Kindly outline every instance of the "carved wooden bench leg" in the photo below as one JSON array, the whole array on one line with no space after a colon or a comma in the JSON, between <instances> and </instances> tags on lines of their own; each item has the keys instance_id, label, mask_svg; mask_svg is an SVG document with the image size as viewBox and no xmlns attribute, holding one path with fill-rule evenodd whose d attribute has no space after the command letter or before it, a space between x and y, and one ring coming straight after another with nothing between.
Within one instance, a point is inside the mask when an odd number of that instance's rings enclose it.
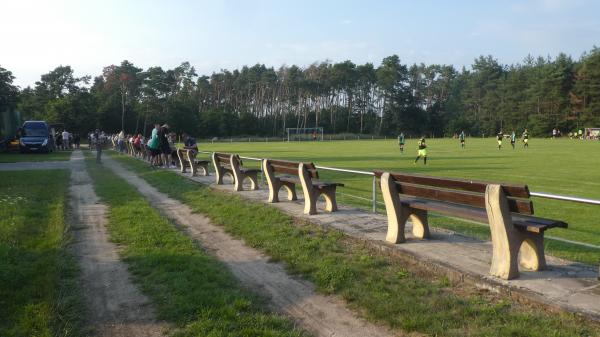
<instances>
[{"instance_id":1,"label":"carved wooden bench leg","mask_svg":"<svg viewBox=\"0 0 600 337\"><path fill-rule=\"evenodd\" d=\"M519 250L524 239L523 232L518 231L513 225L507 199L500 185L491 184L486 187L485 198L486 208L491 231L493 249L492 260L490 271L491 275L508 280L518 277L519 274L517 261Z\"/></svg>"},{"instance_id":2,"label":"carved wooden bench leg","mask_svg":"<svg viewBox=\"0 0 600 337\"><path fill-rule=\"evenodd\" d=\"M181 173L185 173L186 171L186 164L185 166L183 155L181 150L177 150L177 155L179 159L180 163L180 169Z\"/></svg>"},{"instance_id":3,"label":"carved wooden bench leg","mask_svg":"<svg viewBox=\"0 0 600 337\"><path fill-rule=\"evenodd\" d=\"M312 215L317 214L317 212L316 203L318 198L318 194L314 193L312 191L308 193L304 192L305 203L304 214Z\"/></svg>"},{"instance_id":4,"label":"carved wooden bench leg","mask_svg":"<svg viewBox=\"0 0 600 337\"><path fill-rule=\"evenodd\" d=\"M192 158L191 155L192 151L188 150L187 152L186 150L186 157L190 167L192 176L196 176L197 172L196 161L195 163L195 158Z\"/></svg>"},{"instance_id":5,"label":"carved wooden bench leg","mask_svg":"<svg viewBox=\"0 0 600 337\"><path fill-rule=\"evenodd\" d=\"M429 228L428 223L428 211L411 208L410 210L410 214L409 218L412 224L412 232L415 237L422 239L428 239L431 237Z\"/></svg>"},{"instance_id":6,"label":"carved wooden bench leg","mask_svg":"<svg viewBox=\"0 0 600 337\"><path fill-rule=\"evenodd\" d=\"M411 213L410 208L405 205L402 205L400 200L395 182L389 173L385 172L381 177L380 181L382 193L386 207L386 211L388 220L388 228L386 236L386 241L393 243L401 243L406 241L405 236L405 225Z\"/></svg>"},{"instance_id":7,"label":"carved wooden bench leg","mask_svg":"<svg viewBox=\"0 0 600 337\"><path fill-rule=\"evenodd\" d=\"M258 176L257 172L253 172L246 174L246 178L250 180L251 184L251 186L250 190L257 190L259 189L258 180Z\"/></svg>"},{"instance_id":8,"label":"carved wooden bench leg","mask_svg":"<svg viewBox=\"0 0 600 337\"><path fill-rule=\"evenodd\" d=\"M329 187L322 188L320 189L320 193L324 198L326 202L326 211L331 212L339 211L338 210L336 198L336 186L327 186Z\"/></svg>"},{"instance_id":9,"label":"carved wooden bench leg","mask_svg":"<svg viewBox=\"0 0 600 337\"><path fill-rule=\"evenodd\" d=\"M209 176L209 173L208 164L197 164L196 167L202 168L203 172L202 176Z\"/></svg>"},{"instance_id":10,"label":"carved wooden bench leg","mask_svg":"<svg viewBox=\"0 0 600 337\"><path fill-rule=\"evenodd\" d=\"M232 181L232 184L235 184L236 180L236 179L233 172L229 170L225 170L224 168L223 173L223 175L228 175Z\"/></svg>"},{"instance_id":11,"label":"carved wooden bench leg","mask_svg":"<svg viewBox=\"0 0 600 337\"><path fill-rule=\"evenodd\" d=\"M281 185L280 184L279 180L275 177L274 173L271 168L266 159L263 159L261 164L269 189L269 193L268 202L273 203L279 202L278 195L279 189Z\"/></svg>"},{"instance_id":12,"label":"carved wooden bench leg","mask_svg":"<svg viewBox=\"0 0 600 337\"><path fill-rule=\"evenodd\" d=\"M317 213L316 209L316 205L317 199L319 195L319 191L313 187L312 183L312 179L304 163L300 163L298 167L299 172L299 176L301 183L303 191L305 202L304 214L313 215Z\"/></svg>"},{"instance_id":13,"label":"carved wooden bench leg","mask_svg":"<svg viewBox=\"0 0 600 337\"><path fill-rule=\"evenodd\" d=\"M544 270L547 267L545 258L544 247L544 240L543 233L534 233L524 232L522 233L525 238L520 248L520 266L526 269L534 271Z\"/></svg>"},{"instance_id":14,"label":"carved wooden bench leg","mask_svg":"<svg viewBox=\"0 0 600 337\"><path fill-rule=\"evenodd\" d=\"M219 185L223 184L223 176L224 172L223 168L219 165L218 164L217 156L216 153L213 153L212 156L212 161L215 171L216 180L216 184Z\"/></svg>"},{"instance_id":15,"label":"carved wooden bench leg","mask_svg":"<svg viewBox=\"0 0 600 337\"><path fill-rule=\"evenodd\" d=\"M296 186L294 183L286 182L282 182L280 183L287 191L287 197L289 201L293 201L297 200Z\"/></svg>"}]
</instances>

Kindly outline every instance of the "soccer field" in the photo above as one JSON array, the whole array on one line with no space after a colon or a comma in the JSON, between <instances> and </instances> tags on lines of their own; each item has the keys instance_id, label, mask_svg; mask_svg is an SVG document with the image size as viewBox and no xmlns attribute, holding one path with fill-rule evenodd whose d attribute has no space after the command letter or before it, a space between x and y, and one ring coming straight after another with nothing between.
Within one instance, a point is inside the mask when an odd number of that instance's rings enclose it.
<instances>
[{"instance_id":1,"label":"soccer field","mask_svg":"<svg viewBox=\"0 0 600 337\"><path fill-rule=\"evenodd\" d=\"M424 166L422 159L415 166L417 139L407 140L403 155L399 150L397 142L392 140L331 141L319 142L298 142L200 143L200 150L237 153L243 156L314 161L317 165L368 171L379 169L416 173L439 176L478 179L502 182L525 183L533 191L600 199L600 142L560 139L531 139L529 148L525 150L519 141L514 151L506 140L499 151L495 138L477 139L469 138L464 149L460 148L458 140L444 139L428 139L428 163ZM586 205L568 202L534 198L535 215L563 220L569 223L569 229L551 229L549 235L596 245L600 245L600 206ZM340 189L341 193L355 195L371 199L372 177L320 170L321 178L342 182L347 185ZM340 194L339 202L368 207L369 203ZM434 221L435 225L456 229L455 221L438 220ZM258 165L247 159L245 166ZM463 223L458 229L469 231ZM378 208L383 211L383 205ZM472 228L475 232L480 230Z\"/></svg>"}]
</instances>

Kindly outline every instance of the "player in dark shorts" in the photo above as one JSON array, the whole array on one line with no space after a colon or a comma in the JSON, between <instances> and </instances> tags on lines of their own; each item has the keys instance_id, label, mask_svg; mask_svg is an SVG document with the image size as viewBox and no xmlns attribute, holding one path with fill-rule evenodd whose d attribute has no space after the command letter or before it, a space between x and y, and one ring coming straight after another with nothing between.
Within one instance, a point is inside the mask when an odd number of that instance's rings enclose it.
<instances>
[{"instance_id":1,"label":"player in dark shorts","mask_svg":"<svg viewBox=\"0 0 600 337\"><path fill-rule=\"evenodd\" d=\"M404 146L405 142L405 137L402 131L398 137L398 141L400 152L403 153Z\"/></svg>"},{"instance_id":2,"label":"player in dark shorts","mask_svg":"<svg viewBox=\"0 0 600 337\"><path fill-rule=\"evenodd\" d=\"M524 144L524 148L528 148L529 147L528 142L528 133L527 129L525 129L522 135L523 142Z\"/></svg>"},{"instance_id":3,"label":"player in dark shorts","mask_svg":"<svg viewBox=\"0 0 600 337\"><path fill-rule=\"evenodd\" d=\"M516 136L516 134L514 130L513 130L511 134L510 141L511 141L511 145L514 151L515 148Z\"/></svg>"},{"instance_id":4,"label":"player in dark shorts","mask_svg":"<svg viewBox=\"0 0 600 337\"><path fill-rule=\"evenodd\" d=\"M426 151L427 146L425 143L425 138L423 137L419 140L418 145L418 154L414 162L415 165L418 162L419 158L423 157L424 161L424 165L426 165L427 159L427 149Z\"/></svg>"},{"instance_id":5,"label":"player in dark shorts","mask_svg":"<svg viewBox=\"0 0 600 337\"><path fill-rule=\"evenodd\" d=\"M465 134L464 130L460 133L459 137L460 143L461 148L465 149Z\"/></svg>"},{"instance_id":6,"label":"player in dark shorts","mask_svg":"<svg viewBox=\"0 0 600 337\"><path fill-rule=\"evenodd\" d=\"M503 133L501 130L497 135L498 148L500 151L502 144L503 137Z\"/></svg>"}]
</instances>

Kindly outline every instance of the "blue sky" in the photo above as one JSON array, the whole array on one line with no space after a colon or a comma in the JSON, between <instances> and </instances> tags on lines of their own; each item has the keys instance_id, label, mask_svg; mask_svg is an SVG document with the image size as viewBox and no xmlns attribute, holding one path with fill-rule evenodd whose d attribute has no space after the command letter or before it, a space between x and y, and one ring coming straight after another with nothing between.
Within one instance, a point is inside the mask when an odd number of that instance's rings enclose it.
<instances>
[{"instance_id":1,"label":"blue sky","mask_svg":"<svg viewBox=\"0 0 600 337\"><path fill-rule=\"evenodd\" d=\"M99 75L104 65L117 64L126 59L143 68L158 65L168 69L188 60L199 73L209 75L214 71L261 63L277 67L283 64L294 64L305 66L317 61L341 61L349 59L357 63L371 62L378 65L383 57L397 53L404 63L440 63L468 67L477 56L491 54L504 64L520 62L526 55L554 56L563 51L576 59L595 45L600 46L600 1L592 0L452 1L432 0L410 1L399 0L341 1L229 0L195 1L187 0L155 1L112 0L94 1L56 0L52 1L0 0L0 66L11 70L17 78L15 82L22 87L33 84L41 75L60 65L71 65L78 75Z\"/></svg>"}]
</instances>

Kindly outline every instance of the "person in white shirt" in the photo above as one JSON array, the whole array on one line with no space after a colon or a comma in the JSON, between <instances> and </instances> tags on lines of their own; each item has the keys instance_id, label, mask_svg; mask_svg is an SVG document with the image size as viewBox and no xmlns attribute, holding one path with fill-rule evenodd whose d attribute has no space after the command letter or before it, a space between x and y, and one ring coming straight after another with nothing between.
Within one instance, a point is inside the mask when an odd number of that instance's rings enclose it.
<instances>
[{"instance_id":1,"label":"person in white shirt","mask_svg":"<svg viewBox=\"0 0 600 337\"><path fill-rule=\"evenodd\" d=\"M68 132L65 130L62 132L63 144L64 149L69 149L69 143L70 137L69 132Z\"/></svg>"}]
</instances>

